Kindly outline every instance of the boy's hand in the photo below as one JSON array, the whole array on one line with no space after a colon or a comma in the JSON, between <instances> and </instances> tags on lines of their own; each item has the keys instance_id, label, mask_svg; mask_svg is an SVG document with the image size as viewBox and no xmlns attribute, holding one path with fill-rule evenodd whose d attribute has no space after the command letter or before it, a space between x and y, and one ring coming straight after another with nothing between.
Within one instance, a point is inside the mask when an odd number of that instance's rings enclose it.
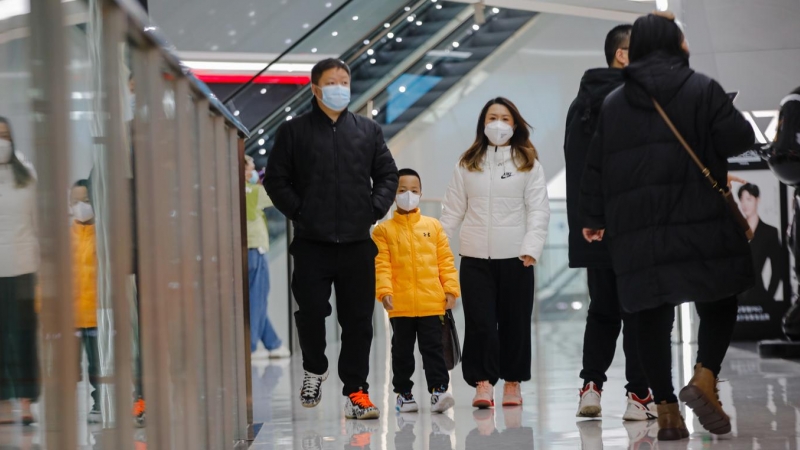
<instances>
[{"instance_id":1,"label":"boy's hand","mask_svg":"<svg viewBox=\"0 0 800 450\"><path fill-rule=\"evenodd\" d=\"M384 307L386 311L391 311L393 310L392 295L388 295L383 297L382 302Z\"/></svg>"},{"instance_id":2,"label":"boy's hand","mask_svg":"<svg viewBox=\"0 0 800 450\"><path fill-rule=\"evenodd\" d=\"M525 255L522 260L523 262L524 267L531 267L535 265L536 264L536 260L532 257L528 255Z\"/></svg>"},{"instance_id":3,"label":"boy's hand","mask_svg":"<svg viewBox=\"0 0 800 450\"><path fill-rule=\"evenodd\" d=\"M450 293L446 293L446 304L445 309L447 310L451 310L455 307L456 303L456 297Z\"/></svg>"}]
</instances>

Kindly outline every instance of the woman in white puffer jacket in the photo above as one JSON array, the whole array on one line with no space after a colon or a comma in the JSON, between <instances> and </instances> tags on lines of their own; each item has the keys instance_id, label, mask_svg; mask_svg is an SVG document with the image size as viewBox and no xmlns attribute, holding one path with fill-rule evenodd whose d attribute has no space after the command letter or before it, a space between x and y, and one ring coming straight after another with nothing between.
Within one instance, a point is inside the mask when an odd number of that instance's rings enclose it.
<instances>
[{"instance_id":1,"label":"woman in white puffer jacket","mask_svg":"<svg viewBox=\"0 0 800 450\"><path fill-rule=\"evenodd\" d=\"M530 138L529 126L511 101L501 97L489 101L481 112L475 142L461 157L444 199L441 222L449 238L455 239L460 226L461 283L466 326L462 365L464 379L477 390L472 406L482 408L494 406L493 387L499 379L505 380L503 406L518 406L522 404L520 383L531 379L531 320L534 298L534 266L542 253L547 234L550 212L544 172Z\"/></svg>"}]
</instances>

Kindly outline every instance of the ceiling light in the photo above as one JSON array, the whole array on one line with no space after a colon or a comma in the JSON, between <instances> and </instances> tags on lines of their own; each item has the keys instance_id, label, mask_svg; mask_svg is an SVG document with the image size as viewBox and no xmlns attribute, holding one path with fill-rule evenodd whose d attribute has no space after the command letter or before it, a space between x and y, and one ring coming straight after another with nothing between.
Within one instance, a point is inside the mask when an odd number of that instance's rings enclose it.
<instances>
[{"instance_id":1,"label":"ceiling light","mask_svg":"<svg viewBox=\"0 0 800 450\"><path fill-rule=\"evenodd\" d=\"M313 53L315 53L319 50L316 48L312 48L311 51Z\"/></svg>"},{"instance_id":2,"label":"ceiling light","mask_svg":"<svg viewBox=\"0 0 800 450\"><path fill-rule=\"evenodd\" d=\"M396 40L396 42L400 43L401 41L402 43L402 38L400 37L399 36Z\"/></svg>"},{"instance_id":3,"label":"ceiling light","mask_svg":"<svg viewBox=\"0 0 800 450\"><path fill-rule=\"evenodd\" d=\"M285 112L287 112L287 113L291 111L292 108L289 106L285 108Z\"/></svg>"},{"instance_id":4,"label":"ceiling light","mask_svg":"<svg viewBox=\"0 0 800 450\"><path fill-rule=\"evenodd\" d=\"M408 6L407 6L403 9L407 12L411 10L412 9Z\"/></svg>"},{"instance_id":5,"label":"ceiling light","mask_svg":"<svg viewBox=\"0 0 800 450\"><path fill-rule=\"evenodd\" d=\"M394 36L394 33L390 33L392 32L388 33L387 37L390 39L394 38L395 34Z\"/></svg>"},{"instance_id":6,"label":"ceiling light","mask_svg":"<svg viewBox=\"0 0 800 450\"><path fill-rule=\"evenodd\" d=\"M458 48L460 44L458 43L460 42L453 42L452 46L455 48Z\"/></svg>"},{"instance_id":7,"label":"ceiling light","mask_svg":"<svg viewBox=\"0 0 800 450\"><path fill-rule=\"evenodd\" d=\"M285 42L286 44L290 44L292 43L292 39L286 39Z\"/></svg>"},{"instance_id":8,"label":"ceiling light","mask_svg":"<svg viewBox=\"0 0 800 450\"><path fill-rule=\"evenodd\" d=\"M215 51L219 49L218 45L213 45L209 48L213 51Z\"/></svg>"},{"instance_id":9,"label":"ceiling light","mask_svg":"<svg viewBox=\"0 0 800 450\"><path fill-rule=\"evenodd\" d=\"M260 92L262 94L266 94L267 90L266 88L262 88Z\"/></svg>"},{"instance_id":10,"label":"ceiling light","mask_svg":"<svg viewBox=\"0 0 800 450\"><path fill-rule=\"evenodd\" d=\"M433 68L433 64L429 63L426 65L426 69L428 70L432 70Z\"/></svg>"},{"instance_id":11,"label":"ceiling light","mask_svg":"<svg viewBox=\"0 0 800 450\"><path fill-rule=\"evenodd\" d=\"M372 58L371 60L370 58L370 63L372 64L376 64L376 59Z\"/></svg>"},{"instance_id":12,"label":"ceiling light","mask_svg":"<svg viewBox=\"0 0 800 450\"><path fill-rule=\"evenodd\" d=\"M477 24L475 24L472 26L473 30L478 31L480 28L481 27Z\"/></svg>"},{"instance_id":13,"label":"ceiling light","mask_svg":"<svg viewBox=\"0 0 800 450\"><path fill-rule=\"evenodd\" d=\"M384 28L390 28L391 26L391 24L389 23L384 23Z\"/></svg>"},{"instance_id":14,"label":"ceiling light","mask_svg":"<svg viewBox=\"0 0 800 450\"><path fill-rule=\"evenodd\" d=\"M250 11L249 13L249 17L254 17L256 13L255 11Z\"/></svg>"},{"instance_id":15,"label":"ceiling light","mask_svg":"<svg viewBox=\"0 0 800 450\"><path fill-rule=\"evenodd\" d=\"M288 121L292 120L293 117L290 115L289 114L286 118L287 122Z\"/></svg>"},{"instance_id":16,"label":"ceiling light","mask_svg":"<svg viewBox=\"0 0 800 450\"><path fill-rule=\"evenodd\" d=\"M263 129L259 129L258 132L259 136L260 135L264 133L264 130Z\"/></svg>"},{"instance_id":17,"label":"ceiling light","mask_svg":"<svg viewBox=\"0 0 800 450\"><path fill-rule=\"evenodd\" d=\"M658 10L662 11L666 11L669 7L668 0L656 0L656 6Z\"/></svg>"},{"instance_id":18,"label":"ceiling light","mask_svg":"<svg viewBox=\"0 0 800 450\"><path fill-rule=\"evenodd\" d=\"M372 111L372 115L373 117L378 115L379 111L377 109L373 109Z\"/></svg>"},{"instance_id":19,"label":"ceiling light","mask_svg":"<svg viewBox=\"0 0 800 450\"><path fill-rule=\"evenodd\" d=\"M365 45L369 45L370 44L370 40L367 39L363 41L364 46Z\"/></svg>"},{"instance_id":20,"label":"ceiling light","mask_svg":"<svg viewBox=\"0 0 800 450\"><path fill-rule=\"evenodd\" d=\"M431 0L433 4L434 3L437 3L438 0Z\"/></svg>"},{"instance_id":21,"label":"ceiling light","mask_svg":"<svg viewBox=\"0 0 800 450\"><path fill-rule=\"evenodd\" d=\"M236 31L234 30L230 30L228 33L229 36L234 36L236 35Z\"/></svg>"},{"instance_id":22,"label":"ceiling light","mask_svg":"<svg viewBox=\"0 0 800 450\"><path fill-rule=\"evenodd\" d=\"M332 36L336 37L337 35L338 37L338 33L339 32L336 31L332 32Z\"/></svg>"},{"instance_id":23,"label":"ceiling light","mask_svg":"<svg viewBox=\"0 0 800 450\"><path fill-rule=\"evenodd\" d=\"M416 24L418 26L420 26L424 23L421 21L417 21Z\"/></svg>"},{"instance_id":24,"label":"ceiling light","mask_svg":"<svg viewBox=\"0 0 800 450\"><path fill-rule=\"evenodd\" d=\"M261 138L263 139L259 139L258 141L258 145L264 145L265 141L265 139Z\"/></svg>"},{"instance_id":25,"label":"ceiling light","mask_svg":"<svg viewBox=\"0 0 800 450\"><path fill-rule=\"evenodd\" d=\"M233 113L235 114L233 115L238 117L240 115L240 111L238 110L237 110Z\"/></svg>"},{"instance_id":26,"label":"ceiling light","mask_svg":"<svg viewBox=\"0 0 800 450\"><path fill-rule=\"evenodd\" d=\"M413 16L409 16L407 19L408 22L414 22L414 18Z\"/></svg>"},{"instance_id":27,"label":"ceiling light","mask_svg":"<svg viewBox=\"0 0 800 450\"><path fill-rule=\"evenodd\" d=\"M310 24L306 23L305 22L302 26L303 29L308 29L310 26Z\"/></svg>"},{"instance_id":28,"label":"ceiling light","mask_svg":"<svg viewBox=\"0 0 800 450\"><path fill-rule=\"evenodd\" d=\"M498 14L500 11L500 9L495 7L495 8L492 9L492 11L494 14Z\"/></svg>"},{"instance_id":29,"label":"ceiling light","mask_svg":"<svg viewBox=\"0 0 800 450\"><path fill-rule=\"evenodd\" d=\"M328 2L330 3L326 3L325 7L328 8L332 7L332 3Z\"/></svg>"},{"instance_id":30,"label":"ceiling light","mask_svg":"<svg viewBox=\"0 0 800 450\"><path fill-rule=\"evenodd\" d=\"M373 49L369 49L367 52L368 55L372 56L374 54L374 50Z\"/></svg>"},{"instance_id":31,"label":"ceiling light","mask_svg":"<svg viewBox=\"0 0 800 450\"><path fill-rule=\"evenodd\" d=\"M356 21L360 18L357 16L353 16L352 20L355 21Z\"/></svg>"},{"instance_id":32,"label":"ceiling light","mask_svg":"<svg viewBox=\"0 0 800 450\"><path fill-rule=\"evenodd\" d=\"M401 86L400 88L399 86L399 92L403 93L406 92L406 88L405 86Z\"/></svg>"},{"instance_id":33,"label":"ceiling light","mask_svg":"<svg viewBox=\"0 0 800 450\"><path fill-rule=\"evenodd\" d=\"M259 151L259 154L263 155L267 154L265 153L267 152L265 148L261 148Z\"/></svg>"},{"instance_id":34,"label":"ceiling light","mask_svg":"<svg viewBox=\"0 0 800 450\"><path fill-rule=\"evenodd\" d=\"M441 4L437 4L439 5L436 5L436 9L440 9L438 10L442 9L442 5Z\"/></svg>"}]
</instances>

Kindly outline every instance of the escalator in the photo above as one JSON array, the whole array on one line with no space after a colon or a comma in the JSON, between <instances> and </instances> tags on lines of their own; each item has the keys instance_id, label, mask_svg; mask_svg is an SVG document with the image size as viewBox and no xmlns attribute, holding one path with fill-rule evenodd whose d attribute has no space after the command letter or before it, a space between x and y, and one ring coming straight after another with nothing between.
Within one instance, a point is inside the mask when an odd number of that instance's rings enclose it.
<instances>
[{"instance_id":1,"label":"escalator","mask_svg":"<svg viewBox=\"0 0 800 450\"><path fill-rule=\"evenodd\" d=\"M476 23L475 6L456 2L424 0L405 7L398 21L384 24L384 30L376 30L374 36L359 42L339 57L351 67L352 73L350 110L373 118L382 125L387 141L418 116L531 20L536 13L483 7L481 24ZM272 147L272 138L280 124L310 110L313 94L307 85L279 108L251 129L253 137L246 143L246 152L255 158L258 166L263 166Z\"/></svg>"}]
</instances>

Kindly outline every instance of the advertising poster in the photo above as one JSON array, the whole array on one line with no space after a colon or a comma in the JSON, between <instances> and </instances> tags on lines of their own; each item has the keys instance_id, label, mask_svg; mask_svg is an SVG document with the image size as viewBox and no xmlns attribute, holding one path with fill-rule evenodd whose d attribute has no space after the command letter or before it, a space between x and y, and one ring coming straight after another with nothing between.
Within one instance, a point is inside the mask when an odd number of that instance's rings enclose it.
<instances>
[{"instance_id":1,"label":"advertising poster","mask_svg":"<svg viewBox=\"0 0 800 450\"><path fill-rule=\"evenodd\" d=\"M756 341L766 339L776 339L782 337L781 320L792 302L788 246L784 238L787 225L787 197L785 188L769 170L730 171L730 174L745 181L733 182L732 191L740 208L754 232L754 238L750 243L756 275L756 283L753 288L739 296L739 310L733 339L740 341Z\"/></svg>"}]
</instances>

